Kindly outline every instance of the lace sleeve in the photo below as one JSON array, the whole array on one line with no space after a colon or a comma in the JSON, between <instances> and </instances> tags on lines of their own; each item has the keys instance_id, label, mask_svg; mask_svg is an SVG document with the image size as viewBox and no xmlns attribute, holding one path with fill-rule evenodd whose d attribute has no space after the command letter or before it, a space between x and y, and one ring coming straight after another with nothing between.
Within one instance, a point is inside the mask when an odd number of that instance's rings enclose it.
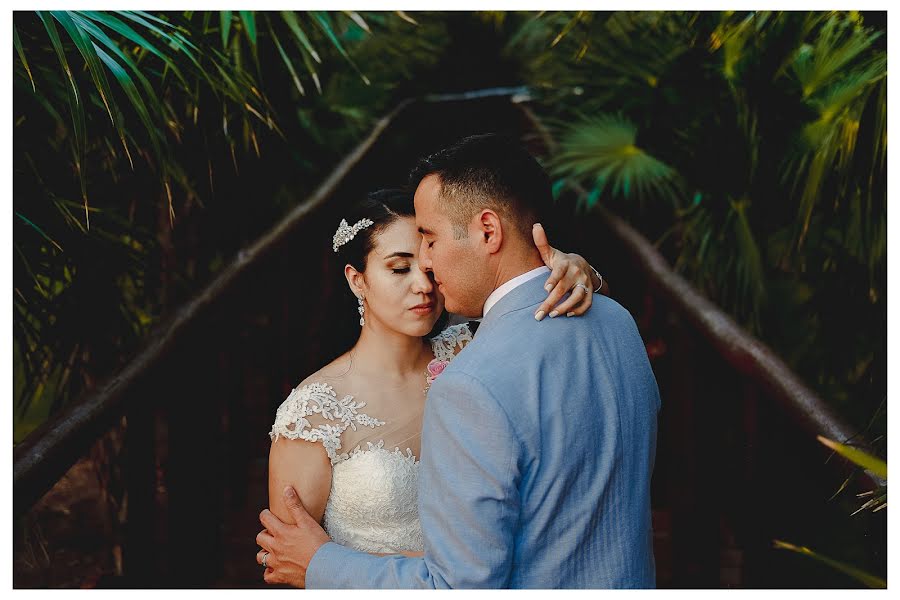
<instances>
[{"instance_id":1,"label":"lace sleeve","mask_svg":"<svg viewBox=\"0 0 900 600\"><path fill-rule=\"evenodd\" d=\"M302 387L294 388L277 410L275 421L269 434L272 441L276 442L279 436L294 440L298 439L322 443L332 464L346 460L347 454L337 454L341 447L341 436L348 427L355 431L358 425L372 428L386 424L358 411L365 406L366 402L357 402L349 395L340 400L331 385L320 383L313 383Z\"/></svg>"},{"instance_id":2,"label":"lace sleeve","mask_svg":"<svg viewBox=\"0 0 900 600\"><path fill-rule=\"evenodd\" d=\"M436 360L449 361L463 348L473 339L473 334L467 322L448 327L431 339L432 347Z\"/></svg>"}]
</instances>

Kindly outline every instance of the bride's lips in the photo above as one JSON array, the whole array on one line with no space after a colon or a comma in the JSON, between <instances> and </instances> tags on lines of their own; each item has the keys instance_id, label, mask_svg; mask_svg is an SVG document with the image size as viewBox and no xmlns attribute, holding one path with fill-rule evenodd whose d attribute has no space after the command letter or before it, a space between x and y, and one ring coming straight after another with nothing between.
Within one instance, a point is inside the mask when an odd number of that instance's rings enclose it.
<instances>
[{"instance_id":1,"label":"bride's lips","mask_svg":"<svg viewBox=\"0 0 900 600\"><path fill-rule=\"evenodd\" d=\"M410 310L415 313L419 315L426 315L431 313L434 309L434 304L432 302L420 304L411 308Z\"/></svg>"}]
</instances>

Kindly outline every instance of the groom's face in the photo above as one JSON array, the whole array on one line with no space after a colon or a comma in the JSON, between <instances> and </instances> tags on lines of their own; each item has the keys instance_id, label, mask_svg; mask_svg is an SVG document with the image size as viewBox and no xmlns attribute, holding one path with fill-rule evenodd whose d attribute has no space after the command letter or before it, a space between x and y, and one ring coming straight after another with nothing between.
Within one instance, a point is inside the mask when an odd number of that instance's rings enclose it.
<instances>
[{"instance_id":1,"label":"groom's face","mask_svg":"<svg viewBox=\"0 0 900 600\"><path fill-rule=\"evenodd\" d=\"M440 178L436 175L429 175L423 179L417 188L414 198L417 228L422 237L419 253L419 266L423 271L432 272L439 291L444 297L446 309L453 313L469 317L481 317L484 303L492 288L483 284L489 279L483 248L476 242L479 238L470 231L468 236L460 238L443 207Z\"/></svg>"}]
</instances>

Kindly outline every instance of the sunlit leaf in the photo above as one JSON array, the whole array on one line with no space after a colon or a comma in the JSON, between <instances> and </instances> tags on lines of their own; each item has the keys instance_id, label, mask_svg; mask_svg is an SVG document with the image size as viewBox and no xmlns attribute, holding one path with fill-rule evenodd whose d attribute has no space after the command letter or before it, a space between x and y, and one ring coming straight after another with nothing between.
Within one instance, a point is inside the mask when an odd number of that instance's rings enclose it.
<instances>
[{"instance_id":1,"label":"sunlit leaf","mask_svg":"<svg viewBox=\"0 0 900 600\"><path fill-rule=\"evenodd\" d=\"M318 63L322 62L318 54L311 44L308 37L300 25L296 16L293 12L283 11L281 13L282 18L291 30L295 37L301 48L306 50L312 58Z\"/></svg>"},{"instance_id":2,"label":"sunlit leaf","mask_svg":"<svg viewBox=\"0 0 900 600\"><path fill-rule=\"evenodd\" d=\"M33 91L36 91L34 79L25 56L21 41L18 34L18 30L14 25L14 46L21 61L27 73L32 86Z\"/></svg>"},{"instance_id":3,"label":"sunlit leaf","mask_svg":"<svg viewBox=\"0 0 900 600\"><path fill-rule=\"evenodd\" d=\"M222 45L223 48L227 48L232 20L232 11L220 11L220 30Z\"/></svg>"},{"instance_id":4,"label":"sunlit leaf","mask_svg":"<svg viewBox=\"0 0 900 600\"><path fill-rule=\"evenodd\" d=\"M252 45L255 46L257 42L257 38L255 17L252 11L238 11L248 37Z\"/></svg>"},{"instance_id":5,"label":"sunlit leaf","mask_svg":"<svg viewBox=\"0 0 900 600\"><path fill-rule=\"evenodd\" d=\"M301 95L305 95L305 90L295 69L291 60L286 53L277 36L269 23L270 34L282 60L291 76L295 86Z\"/></svg>"},{"instance_id":6,"label":"sunlit leaf","mask_svg":"<svg viewBox=\"0 0 900 600\"><path fill-rule=\"evenodd\" d=\"M783 549L807 556L825 564L842 572L859 581L870 588L879 589L887 589L887 582L883 579L843 562L835 560L813 551L806 547L796 545L779 540L774 540L774 547L778 549Z\"/></svg>"},{"instance_id":7,"label":"sunlit leaf","mask_svg":"<svg viewBox=\"0 0 900 600\"><path fill-rule=\"evenodd\" d=\"M551 169L555 174L581 180L593 179L595 188L602 191L608 188L613 196L620 195L626 198L637 196L658 196L673 202L677 196L678 174L673 168L660 161L636 145L637 129L631 122L623 118L606 115L585 120L574 124L563 132L559 150L552 159Z\"/></svg>"},{"instance_id":8,"label":"sunlit leaf","mask_svg":"<svg viewBox=\"0 0 900 600\"><path fill-rule=\"evenodd\" d=\"M327 12L319 11L313 11L311 14L315 22L326 35L339 52L355 70L367 85L370 83L368 79L357 66L341 43L334 31L330 16Z\"/></svg>"},{"instance_id":9,"label":"sunlit leaf","mask_svg":"<svg viewBox=\"0 0 900 600\"><path fill-rule=\"evenodd\" d=\"M873 473L881 479L887 479L887 464L886 462L859 449L826 438L822 436L816 436L821 443L855 464Z\"/></svg>"}]
</instances>

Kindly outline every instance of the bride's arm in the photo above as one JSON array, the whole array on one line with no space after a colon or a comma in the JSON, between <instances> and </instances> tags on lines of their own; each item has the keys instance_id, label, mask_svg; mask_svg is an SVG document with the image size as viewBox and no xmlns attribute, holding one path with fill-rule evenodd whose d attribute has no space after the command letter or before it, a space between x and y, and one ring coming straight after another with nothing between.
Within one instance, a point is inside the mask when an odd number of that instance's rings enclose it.
<instances>
[{"instance_id":1,"label":"bride's arm","mask_svg":"<svg viewBox=\"0 0 900 600\"><path fill-rule=\"evenodd\" d=\"M321 524L330 491L332 472L331 463L322 445L302 440L292 440L281 438L272 444L269 457L269 509L285 524L295 524L284 502L283 491L286 485L291 485L297 491L305 508L316 521ZM394 554L401 554L408 557L422 557L425 553L407 551L394 553L371 553L377 556L386 556Z\"/></svg>"},{"instance_id":2,"label":"bride's arm","mask_svg":"<svg viewBox=\"0 0 900 600\"><path fill-rule=\"evenodd\" d=\"M299 495L307 511L317 522L322 523L331 485L332 471L331 463L322 444L306 441L301 439L293 440L282 437L272 442L269 457L269 474L268 478L269 508L279 519L286 523L294 523L284 502L283 491L286 485L292 485Z\"/></svg>"}]
</instances>

